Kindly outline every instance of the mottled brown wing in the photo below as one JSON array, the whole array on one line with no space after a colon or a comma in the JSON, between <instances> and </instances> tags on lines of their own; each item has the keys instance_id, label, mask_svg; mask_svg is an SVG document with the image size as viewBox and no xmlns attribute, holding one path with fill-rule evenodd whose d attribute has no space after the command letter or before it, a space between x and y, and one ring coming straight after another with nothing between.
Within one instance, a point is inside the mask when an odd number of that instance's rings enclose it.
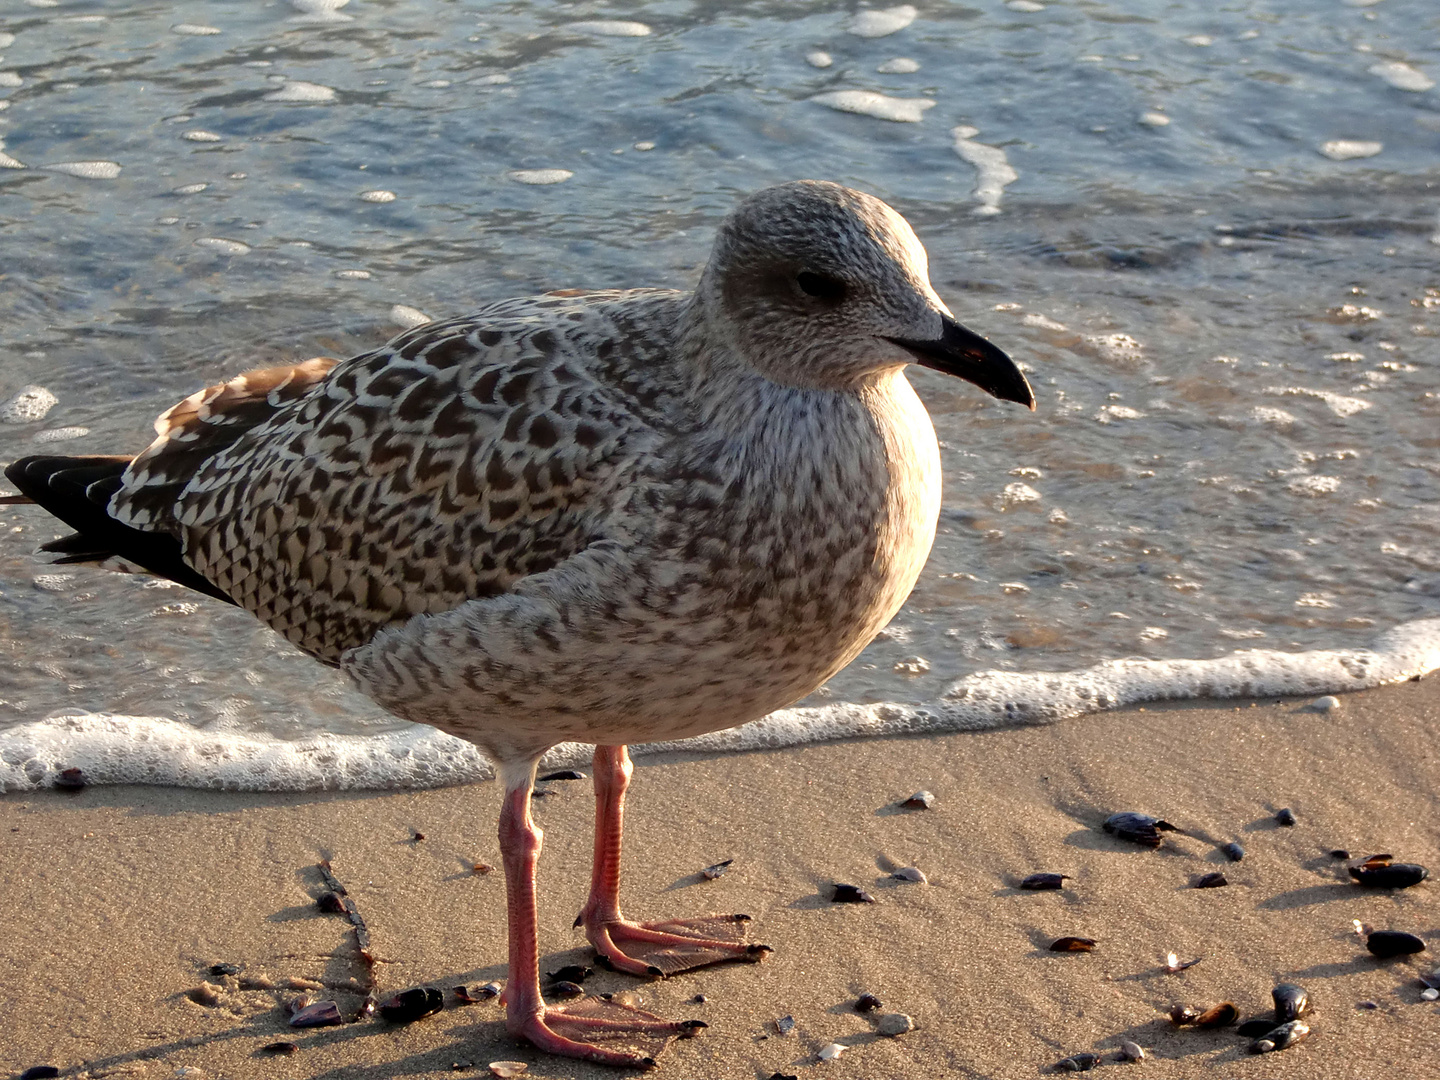
<instances>
[{"instance_id":1,"label":"mottled brown wing","mask_svg":"<svg viewBox=\"0 0 1440 1080\"><path fill-rule=\"evenodd\" d=\"M667 320L634 316L675 294L641 293L535 298L496 305L471 318L422 325L380 349L339 364L308 392L202 464L173 506L189 563L227 594L310 653L335 662L344 650L366 643L384 625L506 591L518 579L550 568L596 539L635 463L666 423L676 395L665 384L670 343L642 329ZM654 382L634 375L653 370Z\"/></svg>"}]
</instances>

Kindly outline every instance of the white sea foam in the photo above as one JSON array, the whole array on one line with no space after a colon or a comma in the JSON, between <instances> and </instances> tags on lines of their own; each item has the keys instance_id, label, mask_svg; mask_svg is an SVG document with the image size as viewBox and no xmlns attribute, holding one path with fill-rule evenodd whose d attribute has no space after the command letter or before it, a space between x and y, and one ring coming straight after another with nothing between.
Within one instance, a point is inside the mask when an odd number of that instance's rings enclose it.
<instances>
[{"instance_id":1,"label":"white sea foam","mask_svg":"<svg viewBox=\"0 0 1440 1080\"><path fill-rule=\"evenodd\" d=\"M379 189L374 189L361 192L358 197L360 200L372 203L387 203L395 201L397 197L395 193L387 190Z\"/></svg>"},{"instance_id":2,"label":"white sea foam","mask_svg":"<svg viewBox=\"0 0 1440 1080\"><path fill-rule=\"evenodd\" d=\"M958 680L935 704L844 704L781 710L749 725L683 741L633 746L635 754L677 752L692 754L763 749L849 738L940 733L1050 723L1091 712L1158 700L1298 696L1338 693L1396 683L1440 668L1440 618L1405 623L1379 636L1370 648L1295 652L1244 650L1210 660L1114 660L1073 672L980 672ZM475 746L422 725L376 736L318 735L292 741L197 728L164 718L71 713L0 730L0 793L51 786L62 769L79 767L94 784L134 783L232 790L285 791L438 787L489 778L494 772ZM589 756L589 747L566 743L547 755L545 767L580 763Z\"/></svg>"},{"instance_id":3,"label":"white sea foam","mask_svg":"<svg viewBox=\"0 0 1440 1080\"><path fill-rule=\"evenodd\" d=\"M68 426L36 432L31 438L35 443L47 443L72 440L89 434L90 429L82 426Z\"/></svg>"},{"instance_id":4,"label":"white sea foam","mask_svg":"<svg viewBox=\"0 0 1440 1080\"><path fill-rule=\"evenodd\" d=\"M182 138L188 141L209 143L222 141L222 136L205 130L191 130L182 134Z\"/></svg>"},{"instance_id":5,"label":"white sea foam","mask_svg":"<svg viewBox=\"0 0 1440 1080\"><path fill-rule=\"evenodd\" d=\"M1423 92L1435 87L1435 81L1417 69L1401 61L1385 61L1368 68L1369 73L1377 75L1394 88L1412 92Z\"/></svg>"},{"instance_id":6,"label":"white sea foam","mask_svg":"<svg viewBox=\"0 0 1440 1080\"><path fill-rule=\"evenodd\" d=\"M895 98L872 91L856 90L843 90L823 93L809 99L837 111L859 114L892 121L917 123L922 120L924 112L936 104L934 100L923 98Z\"/></svg>"},{"instance_id":7,"label":"white sea foam","mask_svg":"<svg viewBox=\"0 0 1440 1080\"><path fill-rule=\"evenodd\" d=\"M76 161L49 164L42 167L48 170L84 179L115 179L121 174L122 166L114 161Z\"/></svg>"},{"instance_id":8,"label":"white sea foam","mask_svg":"<svg viewBox=\"0 0 1440 1080\"><path fill-rule=\"evenodd\" d=\"M823 69L831 67L835 61L829 53L820 50L816 50L807 53L805 59L808 64L818 69Z\"/></svg>"},{"instance_id":9,"label":"white sea foam","mask_svg":"<svg viewBox=\"0 0 1440 1080\"><path fill-rule=\"evenodd\" d=\"M287 80L282 87L264 95L264 100L282 103L327 103L336 100L336 91L330 87L301 80Z\"/></svg>"},{"instance_id":10,"label":"white sea foam","mask_svg":"<svg viewBox=\"0 0 1440 1080\"><path fill-rule=\"evenodd\" d=\"M1325 143L1320 147L1320 153L1334 161L1360 159L1376 156L1382 152L1383 144L1378 141L1352 140L1333 140Z\"/></svg>"},{"instance_id":11,"label":"white sea foam","mask_svg":"<svg viewBox=\"0 0 1440 1080\"><path fill-rule=\"evenodd\" d=\"M194 242L196 246L204 247L228 255L236 255L248 253L251 249L249 245L243 242L219 237L199 237Z\"/></svg>"},{"instance_id":12,"label":"white sea foam","mask_svg":"<svg viewBox=\"0 0 1440 1080\"><path fill-rule=\"evenodd\" d=\"M15 169L22 169L26 168L24 163L0 151L0 168Z\"/></svg>"},{"instance_id":13,"label":"white sea foam","mask_svg":"<svg viewBox=\"0 0 1440 1080\"><path fill-rule=\"evenodd\" d=\"M576 33L615 37L641 37L650 35L652 31L648 25L639 22L618 20L588 20L565 24L563 29Z\"/></svg>"},{"instance_id":14,"label":"white sea foam","mask_svg":"<svg viewBox=\"0 0 1440 1080\"><path fill-rule=\"evenodd\" d=\"M907 57L898 57L883 62L876 67L875 72L885 74L908 74L918 72L921 66L918 61Z\"/></svg>"},{"instance_id":15,"label":"white sea foam","mask_svg":"<svg viewBox=\"0 0 1440 1080\"><path fill-rule=\"evenodd\" d=\"M849 32L859 37L872 38L887 36L908 27L916 18L918 14L917 9L910 5L901 5L896 7L879 10L863 10L853 18L848 28Z\"/></svg>"},{"instance_id":16,"label":"white sea foam","mask_svg":"<svg viewBox=\"0 0 1440 1080\"><path fill-rule=\"evenodd\" d=\"M974 128L960 125L952 130L954 152L978 171L974 193L980 205L973 210L978 216L1000 214L1000 204L1004 188L1018 179L1019 175L1011 165L1002 149L977 142L972 138L979 132Z\"/></svg>"},{"instance_id":17,"label":"white sea foam","mask_svg":"<svg viewBox=\"0 0 1440 1080\"><path fill-rule=\"evenodd\" d=\"M395 304L390 310L390 317L393 322L407 329L433 321L429 315L418 309L407 305Z\"/></svg>"},{"instance_id":18,"label":"white sea foam","mask_svg":"<svg viewBox=\"0 0 1440 1080\"><path fill-rule=\"evenodd\" d=\"M548 169L514 170L507 174L511 179L524 184L543 186L561 183L573 177L573 171L558 168Z\"/></svg>"},{"instance_id":19,"label":"white sea foam","mask_svg":"<svg viewBox=\"0 0 1440 1080\"><path fill-rule=\"evenodd\" d=\"M0 422L11 423L32 423L42 420L58 402L56 396L44 387L31 385L24 387L0 405Z\"/></svg>"},{"instance_id":20,"label":"white sea foam","mask_svg":"<svg viewBox=\"0 0 1440 1080\"><path fill-rule=\"evenodd\" d=\"M184 36L210 36L217 35L222 32L220 28L201 24L182 23L171 26L171 32Z\"/></svg>"}]
</instances>

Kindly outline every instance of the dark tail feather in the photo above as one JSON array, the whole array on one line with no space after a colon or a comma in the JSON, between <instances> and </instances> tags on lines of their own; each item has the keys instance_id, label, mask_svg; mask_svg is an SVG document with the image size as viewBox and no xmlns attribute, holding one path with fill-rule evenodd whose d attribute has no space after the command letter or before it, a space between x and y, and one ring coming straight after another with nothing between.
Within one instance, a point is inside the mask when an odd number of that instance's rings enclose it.
<instances>
[{"instance_id":1,"label":"dark tail feather","mask_svg":"<svg viewBox=\"0 0 1440 1080\"><path fill-rule=\"evenodd\" d=\"M20 497L7 497L4 502L33 502L76 530L76 534L42 545L41 550L61 555L59 563L97 562L117 556L157 575L230 603L235 602L184 562L179 538L167 533L141 531L114 520L107 511L112 498L122 485L124 471L131 459L126 456L55 457L41 456L20 459L5 469L5 477L21 491Z\"/></svg>"}]
</instances>

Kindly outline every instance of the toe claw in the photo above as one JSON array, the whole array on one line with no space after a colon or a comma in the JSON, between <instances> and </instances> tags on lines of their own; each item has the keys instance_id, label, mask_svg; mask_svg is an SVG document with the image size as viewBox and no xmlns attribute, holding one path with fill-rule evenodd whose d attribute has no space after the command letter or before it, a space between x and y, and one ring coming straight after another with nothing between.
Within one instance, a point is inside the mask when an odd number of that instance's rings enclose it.
<instances>
[{"instance_id":1,"label":"toe claw","mask_svg":"<svg viewBox=\"0 0 1440 1080\"><path fill-rule=\"evenodd\" d=\"M648 965L646 973L654 977L664 977L665 973L662 969L654 965Z\"/></svg>"}]
</instances>

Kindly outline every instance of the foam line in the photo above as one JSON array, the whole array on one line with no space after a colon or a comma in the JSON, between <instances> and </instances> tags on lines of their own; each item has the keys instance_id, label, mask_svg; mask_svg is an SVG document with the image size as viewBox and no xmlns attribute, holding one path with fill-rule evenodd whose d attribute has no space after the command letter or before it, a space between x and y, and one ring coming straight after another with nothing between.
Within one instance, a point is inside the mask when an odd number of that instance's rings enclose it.
<instances>
[{"instance_id":1,"label":"foam line","mask_svg":"<svg viewBox=\"0 0 1440 1080\"><path fill-rule=\"evenodd\" d=\"M1090 712L1157 700L1318 695L1364 689L1398 682L1440 669L1440 618L1405 623L1380 635L1370 648L1291 653L1248 649L1210 660L1114 660L1075 672L982 672L962 678L935 704L917 706L886 703L785 709L745 726L688 740L640 745L635 753L746 751L849 738L980 730L1025 724L1046 724ZM196 728L165 718L72 713L0 731L0 793L51 786L62 769L79 766L92 784L132 783L252 791L293 791L429 788L492 778L494 770L473 745L422 725L375 736L316 735L293 742ZM566 743L547 754L546 767L585 762L589 747Z\"/></svg>"}]
</instances>

